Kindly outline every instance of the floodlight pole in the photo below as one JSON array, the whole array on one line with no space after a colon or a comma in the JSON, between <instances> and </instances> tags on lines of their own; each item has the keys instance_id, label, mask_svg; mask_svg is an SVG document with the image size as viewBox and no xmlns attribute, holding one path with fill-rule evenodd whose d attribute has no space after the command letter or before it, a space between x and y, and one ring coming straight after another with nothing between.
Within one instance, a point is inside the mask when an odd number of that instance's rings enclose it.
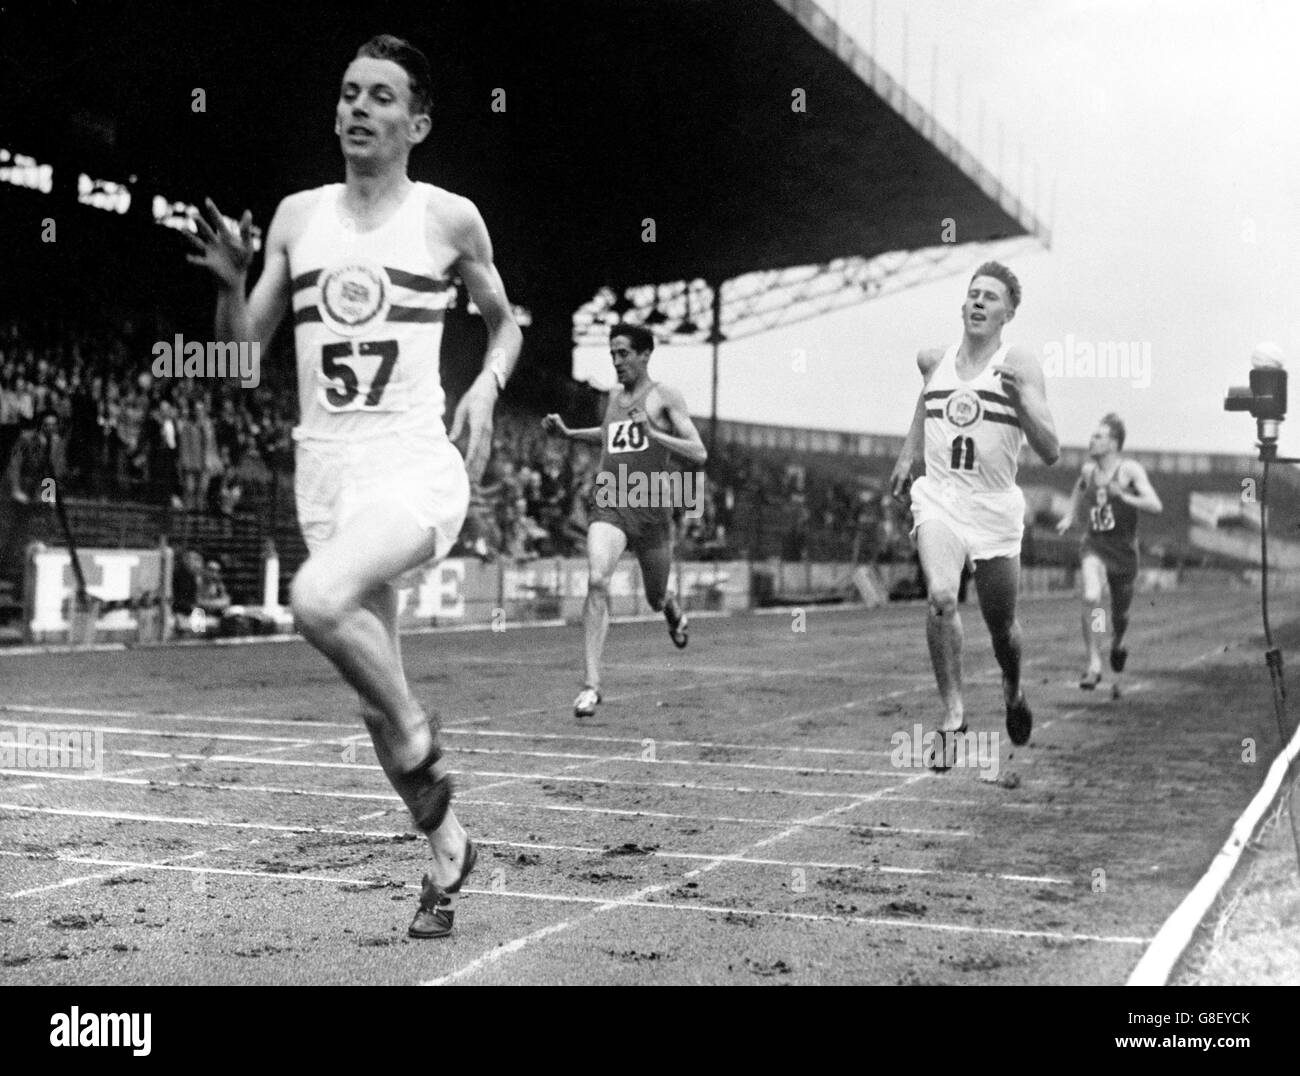
<instances>
[{"instance_id":1,"label":"floodlight pole","mask_svg":"<svg viewBox=\"0 0 1300 1076\"><path fill-rule=\"evenodd\" d=\"M711 406L709 448L710 452L716 452L717 448L719 357L720 347L723 337L721 330L721 283L715 283L712 287L712 326L709 337L712 349L711 392Z\"/></svg>"}]
</instances>

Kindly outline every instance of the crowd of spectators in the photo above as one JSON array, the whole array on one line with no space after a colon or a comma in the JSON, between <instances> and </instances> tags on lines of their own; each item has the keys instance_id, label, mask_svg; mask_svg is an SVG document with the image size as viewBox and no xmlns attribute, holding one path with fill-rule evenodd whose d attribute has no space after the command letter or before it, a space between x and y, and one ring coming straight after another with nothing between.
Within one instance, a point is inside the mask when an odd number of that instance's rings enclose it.
<instances>
[{"instance_id":1,"label":"crowd of spectators","mask_svg":"<svg viewBox=\"0 0 1300 1076\"><path fill-rule=\"evenodd\" d=\"M63 331L48 339L11 321L0 325L0 467L13 453L25 430L33 430L46 415L55 415L65 452L60 477L67 493L145 502L233 517L241 501L263 494L272 480L271 467L287 462L295 403L290 392L268 386L246 391L233 382L154 378L149 369L151 350L147 341L135 341L129 325L120 334Z\"/></svg>"},{"instance_id":2,"label":"crowd of spectators","mask_svg":"<svg viewBox=\"0 0 1300 1076\"><path fill-rule=\"evenodd\" d=\"M155 379L149 371L150 342L136 338L129 323L115 333L61 329L46 336L14 321L0 324L0 472L5 479L1 495L19 503L37 498L42 476L58 478L65 493L166 506L174 510L205 511L231 520L240 512L257 512L276 482L286 494L292 467L291 429L297 409L292 386L265 381L255 390L242 389L235 380ZM896 511L875 487L861 481L831 480L807 467L720 446L710 456L700 513L680 514L679 553L691 559L770 554L775 539L785 560L830 553L872 559L891 556L907 542ZM503 404L497 416L492 459L476 493L456 552L489 560L583 555L599 447L548 436L533 412Z\"/></svg>"}]
</instances>

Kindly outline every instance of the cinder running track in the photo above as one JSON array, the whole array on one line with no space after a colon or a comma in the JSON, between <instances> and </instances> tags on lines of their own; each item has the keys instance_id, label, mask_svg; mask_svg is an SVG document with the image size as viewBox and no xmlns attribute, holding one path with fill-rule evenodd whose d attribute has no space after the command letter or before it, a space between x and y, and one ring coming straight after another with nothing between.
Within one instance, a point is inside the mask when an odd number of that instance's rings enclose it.
<instances>
[{"instance_id":1,"label":"cinder running track","mask_svg":"<svg viewBox=\"0 0 1300 1076\"><path fill-rule=\"evenodd\" d=\"M1125 697L1081 692L1076 600L1025 601L1026 683L1037 720L1031 745L1014 750L1005 734L996 667L977 608L966 606L968 709L973 732L999 734L995 756L939 774L891 758L891 736L939 716L919 604L878 610L808 610L802 633L792 613L694 620L690 649L674 651L661 623L616 624L610 632L604 706L581 724L570 714L582 657L580 627L414 635L403 642L413 689L441 715L460 788L457 811L483 849L447 941L408 941L426 849L377 766L349 694L323 659L302 642L0 656L0 725L103 730L104 776L73 771L0 773L0 984L333 983L1123 983L1148 940L1205 869L1277 751L1253 593L1225 589L1138 596ZM1246 738L1256 741L1257 763L1242 762Z\"/></svg>"}]
</instances>

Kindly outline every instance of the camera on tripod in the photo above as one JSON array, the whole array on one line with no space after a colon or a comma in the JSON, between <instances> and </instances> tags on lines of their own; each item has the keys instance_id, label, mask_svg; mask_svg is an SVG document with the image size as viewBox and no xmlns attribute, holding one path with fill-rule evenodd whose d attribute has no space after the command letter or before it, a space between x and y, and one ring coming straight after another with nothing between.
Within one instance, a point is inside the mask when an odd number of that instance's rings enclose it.
<instances>
[{"instance_id":1,"label":"camera on tripod","mask_svg":"<svg viewBox=\"0 0 1300 1076\"><path fill-rule=\"evenodd\" d=\"M1225 411L1247 411L1256 418L1261 452L1276 451L1279 423L1285 418L1287 403L1287 375L1283 365L1283 354L1277 344L1261 343L1255 349L1251 357L1252 367L1248 387L1230 387L1224 403Z\"/></svg>"}]
</instances>

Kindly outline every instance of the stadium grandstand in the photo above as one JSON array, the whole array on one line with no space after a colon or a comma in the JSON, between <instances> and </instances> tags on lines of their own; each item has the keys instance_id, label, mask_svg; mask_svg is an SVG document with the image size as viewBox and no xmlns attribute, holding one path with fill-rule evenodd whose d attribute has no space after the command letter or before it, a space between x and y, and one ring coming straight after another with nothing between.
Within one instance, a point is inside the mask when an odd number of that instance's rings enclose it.
<instances>
[{"instance_id":1,"label":"stadium grandstand","mask_svg":"<svg viewBox=\"0 0 1300 1076\"><path fill-rule=\"evenodd\" d=\"M471 189L491 224L525 330L525 360L499 417L494 456L455 553L511 562L581 554L595 460L582 447L547 444L536 418L552 408L595 422L602 398L571 373L565 343L598 340L603 325L619 318L648 325L664 344L706 342L719 345L960 271L988 251L1049 247L1050 226L814 4L797 0L755 6L721 1L626 4L629 34L642 34L657 66L655 93L669 96L663 114L689 116L682 124L644 133L657 152L637 155L632 179L618 182L595 160L577 188L567 164L590 130L610 129L619 104L572 81L576 66L611 63L602 27L582 3L569 6L570 31L545 59L528 54L532 99L567 98L564 122L545 125L545 154L535 124L486 122L472 104L492 80L452 57L472 54L487 20L449 8L441 25L439 110L490 158L535 161L526 193L453 154L438 158L434 178ZM143 4L76 22L73 45L99 61L89 82L59 82L57 93L0 121L0 222L9 247L23 243L25 270L0 283L8 314L0 324L0 453L8 494L21 482L20 439L48 411L59 418L60 478L73 531L85 546L192 549L224 566L225 583L237 604L262 598L266 549L279 553L278 601L305 553L293 511L291 433L296 407L287 333L279 334L261 386L152 378L147 356L154 341L205 335L211 301L205 280L185 270L176 229L192 228L193 207L178 191L246 201L264 222L275 197L308 171L329 174L331 148L312 145L292 159L274 152L288 116L270 117L254 136L229 122L251 107L250 91L232 71L215 70L205 94L231 101L202 133L173 109L142 123L139 100L182 90L150 52L182 39L199 59L212 48L203 15L183 18L164 5ZM697 418L714 450L704 515L683 528L682 558L873 562L911 559L906 516L882 492L901 437L745 423L720 418L715 410ZM1143 534L1148 553L1165 565L1235 562L1232 544L1192 542L1191 498L1231 494L1251 465L1241 457L1137 452L1170 506ZM1050 532L1083 451L1076 448L1052 472L1022 460L1030 507L1027 563L1066 565L1074 545ZM472 375L483 329L462 294L448 317L442 367L453 400ZM779 57L825 106L812 123L791 124L792 111L753 107L767 85L751 74ZM578 244L572 236L622 218L639 222L644 204L657 204L689 242ZM509 63L520 63L543 17L523 5L496 0ZM726 108L690 109L709 56L740 54L752 62L727 67ZM16 639L24 555L7 536L0 607ZM941 211L962 216L967 243L928 247L916 225ZM790 170L816 144L822 185L815 196L790 186ZM54 512L36 512L25 540L63 544ZM348 15L325 14L329 41L350 41L357 33ZM298 61L286 77L315 87L325 71ZM256 186L228 162L236 157L260 161ZM700 177L741 173L746 185L700 182ZM112 41L131 41L134 54L107 54ZM540 271L561 251L567 272ZM765 220L759 243L748 227L757 214ZM746 116L744 130L723 133L736 114ZM254 41L249 66L270 59ZM781 154L755 154L762 145L782 145ZM670 48L689 33L694 50ZM51 242L31 241L52 224Z\"/></svg>"}]
</instances>

